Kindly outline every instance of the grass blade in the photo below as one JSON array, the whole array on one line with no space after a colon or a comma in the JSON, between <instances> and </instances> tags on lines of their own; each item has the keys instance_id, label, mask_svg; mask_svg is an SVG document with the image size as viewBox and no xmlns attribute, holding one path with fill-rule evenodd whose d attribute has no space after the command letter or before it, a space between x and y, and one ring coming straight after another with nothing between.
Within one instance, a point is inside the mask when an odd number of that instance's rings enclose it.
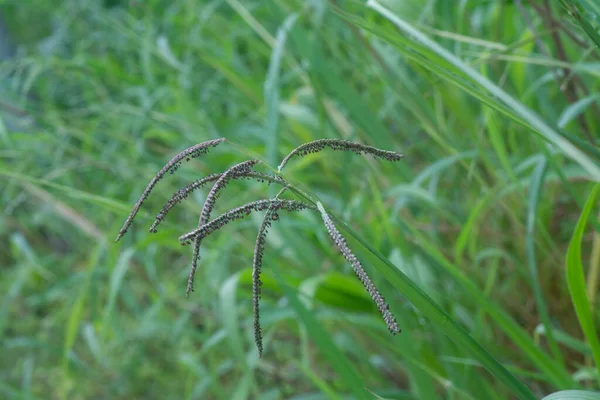
<instances>
[{"instance_id":1,"label":"grass blade","mask_svg":"<svg viewBox=\"0 0 600 400\"><path fill-rule=\"evenodd\" d=\"M567 253L566 266L566 274L569 291L580 324L586 338L591 347L598 373L598 378L600 381L600 344L586 291L586 287L584 273L581 258L581 244L587 220L595 204L596 198L600 189L600 184L594 185L594 187L585 205L572 237Z\"/></svg>"},{"instance_id":2,"label":"grass blade","mask_svg":"<svg viewBox=\"0 0 600 400\"><path fill-rule=\"evenodd\" d=\"M594 181L600 181L600 167L583 152L544 122L540 117L520 102L451 53L435 42L431 40L410 24L374 0L369 0L367 5L392 22L400 29L427 48L468 76L477 83L494 95L537 130L546 140L555 145L566 155L583 167Z\"/></svg>"},{"instance_id":3,"label":"grass blade","mask_svg":"<svg viewBox=\"0 0 600 400\"><path fill-rule=\"evenodd\" d=\"M540 317L542 321L548 340L549 346L555 359L564 365L564 360L561 354L558 346L553 334L553 329L551 325L545 300L544 300L540 284L535 253L535 243L534 239L535 233L535 224L538 205L547 167L547 162L545 158L542 158L534 170L531 177L531 183L529 189L529 197L527 215L527 230L526 237L527 257L531 279L531 283Z\"/></svg>"},{"instance_id":4,"label":"grass blade","mask_svg":"<svg viewBox=\"0 0 600 400\"><path fill-rule=\"evenodd\" d=\"M353 392L357 399L370 399L371 397L365 389L365 385L360 376L346 357L334 342L330 334L325 331L319 323L313 312L307 309L290 286L284 282L280 282L286 296L290 302L292 307L296 312L299 318L305 326L310 336L314 341L332 367L339 375L348 388Z\"/></svg>"},{"instance_id":5,"label":"grass blade","mask_svg":"<svg viewBox=\"0 0 600 400\"><path fill-rule=\"evenodd\" d=\"M267 74L264 86L264 94L266 109L265 136L267 143L266 147L267 151L267 159L271 165L275 165L277 160L278 136L280 96L280 76L281 64L284 54L287 35L292 28L297 18L296 14L289 15L278 30L275 45L272 51Z\"/></svg>"}]
</instances>

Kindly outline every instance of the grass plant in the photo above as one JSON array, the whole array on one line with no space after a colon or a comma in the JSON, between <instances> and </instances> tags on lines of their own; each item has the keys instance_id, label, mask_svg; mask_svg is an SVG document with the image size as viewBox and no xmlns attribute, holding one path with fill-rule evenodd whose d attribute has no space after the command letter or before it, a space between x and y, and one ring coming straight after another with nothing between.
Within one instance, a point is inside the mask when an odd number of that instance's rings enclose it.
<instances>
[{"instance_id":1,"label":"grass plant","mask_svg":"<svg viewBox=\"0 0 600 400\"><path fill-rule=\"evenodd\" d=\"M97 2L4 0L0 15L15 50L5 52L0 40L0 308L0 398L21 399L153 398L200 399L542 399L593 398L600 389L598 357L600 239L598 196L600 177L600 61L599 35L600 8L594 0L526 1L435 0L375 1L106 0ZM359 264L392 312L402 333L392 336L381 318L383 308L353 275ZM176 240L186 232L203 243L191 297L184 296L191 255ZM358 143L385 150L358 158L338 144ZM214 144L181 157L146 185L180 149L206 142ZM134 222L116 245L112 242L133 204L138 204ZM211 210L198 225L206 198L219 180ZM406 155L400 162L380 162L389 149ZM246 160L260 161L234 173L229 168Z\"/></svg>"}]
</instances>

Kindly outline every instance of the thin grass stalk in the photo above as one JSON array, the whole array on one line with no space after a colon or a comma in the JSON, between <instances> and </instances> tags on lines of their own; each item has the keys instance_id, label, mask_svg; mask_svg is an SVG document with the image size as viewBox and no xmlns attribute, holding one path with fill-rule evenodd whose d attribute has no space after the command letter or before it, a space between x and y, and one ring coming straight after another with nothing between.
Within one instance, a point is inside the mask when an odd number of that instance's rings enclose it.
<instances>
[{"instance_id":1,"label":"thin grass stalk","mask_svg":"<svg viewBox=\"0 0 600 400\"><path fill-rule=\"evenodd\" d=\"M261 358L263 350L262 331L260 321L260 302L262 290L262 282L260 277L264 252L268 230L272 222L278 220L276 203L271 203L264 216L258 231L254 252L253 261L252 281L253 297L254 336L256 346L257 346L259 359ZM287 190L287 187L283 187L273 200L278 200L281 195Z\"/></svg>"},{"instance_id":2,"label":"thin grass stalk","mask_svg":"<svg viewBox=\"0 0 600 400\"><path fill-rule=\"evenodd\" d=\"M339 250L346 259L351 264L356 275L363 285L376 305L382 316L390 332L394 335L400 333L400 329L395 318L389 309L389 306L368 275L359 260L352 252L348 246L344 237L338 230L320 202L317 202L317 207L321 214L323 221L330 236L337 246Z\"/></svg>"},{"instance_id":3,"label":"thin grass stalk","mask_svg":"<svg viewBox=\"0 0 600 400\"><path fill-rule=\"evenodd\" d=\"M208 183L218 180L223 174L221 173L216 173L205 177L196 181L174 193L172 196L162 208L156 216L155 220L149 230L152 233L156 233L159 224L164 220L171 209L172 209L185 199L194 191L203 187ZM277 183L285 185L286 181L281 177L275 175L259 172L249 171L245 173L233 176L232 179L253 179L260 182L266 182L270 185L272 183Z\"/></svg>"},{"instance_id":4,"label":"thin grass stalk","mask_svg":"<svg viewBox=\"0 0 600 400\"><path fill-rule=\"evenodd\" d=\"M278 167L278 172L280 172L292 157L297 156L301 157L309 154L319 152L326 148L329 148L333 150L353 152L359 155L368 154L390 161L397 161L405 157L401 154L393 151L384 150L358 143L339 139L320 139L306 143L292 150L282 161Z\"/></svg>"},{"instance_id":5,"label":"thin grass stalk","mask_svg":"<svg viewBox=\"0 0 600 400\"><path fill-rule=\"evenodd\" d=\"M120 230L115 242L118 242L128 230L143 203L148 197L153 189L166 173L169 172L172 174L180 167L182 162L198 157L207 153L211 148L215 147L225 140L223 137L218 139L210 140L190 147L179 153L160 169L147 186L142 195L134 205L132 210Z\"/></svg>"}]
</instances>

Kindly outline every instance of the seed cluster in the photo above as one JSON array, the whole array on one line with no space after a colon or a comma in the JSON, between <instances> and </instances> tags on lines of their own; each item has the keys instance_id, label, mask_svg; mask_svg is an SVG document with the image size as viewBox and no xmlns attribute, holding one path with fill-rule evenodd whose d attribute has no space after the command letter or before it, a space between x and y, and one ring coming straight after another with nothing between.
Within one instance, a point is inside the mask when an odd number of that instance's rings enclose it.
<instances>
[{"instance_id":1,"label":"seed cluster","mask_svg":"<svg viewBox=\"0 0 600 400\"><path fill-rule=\"evenodd\" d=\"M155 220L151 226L149 231L156 234L158 225L165 219L170 210L184 200L194 191L203 187L208 183L218 180L223 174L221 173L215 173L207 176L194 182L187 186L175 192L172 196L159 212L156 216ZM232 176L231 179L253 180L270 185L272 183L285 184L285 180L279 176L260 172L250 171L245 173Z\"/></svg>"},{"instance_id":2,"label":"seed cluster","mask_svg":"<svg viewBox=\"0 0 600 400\"><path fill-rule=\"evenodd\" d=\"M191 192L202 187L208 183L218 180L223 175L219 173L215 173L198 180L174 193L168 201L162 208L156 216L155 220L149 230L152 233L156 233L158 225L162 222L170 210L188 197Z\"/></svg>"},{"instance_id":3,"label":"seed cluster","mask_svg":"<svg viewBox=\"0 0 600 400\"><path fill-rule=\"evenodd\" d=\"M319 139L302 145L296 148L285 157L278 167L278 171L280 172L290 159L295 156L305 156L309 154L320 152L327 147L333 150L354 152L357 155L368 154L390 161L397 161L404 157L402 154L392 151L383 150L370 146L345 140L337 139Z\"/></svg>"},{"instance_id":4,"label":"seed cluster","mask_svg":"<svg viewBox=\"0 0 600 400\"><path fill-rule=\"evenodd\" d=\"M352 252L347 245L346 241L342 234L338 231L333 222L319 201L316 205L322 216L323 221L330 236L337 246L342 254L346 259L351 264L356 275L366 289L382 315L387 325L390 332L395 335L399 333L400 329L395 318L389 309L389 306L372 281L366 272L358 259Z\"/></svg>"},{"instance_id":5,"label":"seed cluster","mask_svg":"<svg viewBox=\"0 0 600 400\"><path fill-rule=\"evenodd\" d=\"M259 163L259 160L249 160L235 165L224 172L216 181L210 191L204 203L198 225L199 229L209 221L211 213L220 195L221 190L225 188L231 179L241 174L248 173L253 166ZM195 238L192 260L192 265L189 273L186 294L188 297L190 292L194 290L193 287L195 274L199 258L200 244L200 238Z\"/></svg>"},{"instance_id":6,"label":"seed cluster","mask_svg":"<svg viewBox=\"0 0 600 400\"><path fill-rule=\"evenodd\" d=\"M233 166L224 172L220 178L214 184L207 197L203 206L199 223L199 226L203 225L209 221L211 213L218 198L219 198L221 190L226 187L230 180L234 177L249 172L252 167L260 162L259 160L249 160Z\"/></svg>"},{"instance_id":7,"label":"seed cluster","mask_svg":"<svg viewBox=\"0 0 600 400\"><path fill-rule=\"evenodd\" d=\"M198 157L208 152L211 148L215 147L225 140L224 138L218 138L220 139L211 140L195 145L186 149L175 156L164 166L159 171L153 178L146 188L141 196L135 204L132 210L121 229L115 241L119 241L122 236L126 233L133 221L143 203L148 197L155 186L169 170L173 174L180 166L183 160L188 161L192 158Z\"/></svg>"},{"instance_id":8,"label":"seed cluster","mask_svg":"<svg viewBox=\"0 0 600 400\"><path fill-rule=\"evenodd\" d=\"M302 201L279 199L287 188L291 187L285 179L280 176L253 171L252 168L261 161L249 160L233 166L222 173L211 174L190 184L174 193L156 216L155 220L150 228L150 232L156 232L158 226L175 206L184 200L195 190L202 187L210 182L214 182L203 205L197 228L179 237L180 243L188 245L194 243L191 269L188 276L187 295L193 290L194 277L198 262L201 243L209 235L231 222L244 218L254 212L266 211L258 232L254 251L252 280L253 288L254 335L259 357L262 356L263 348L260 320L260 305L262 282L260 278L268 230L275 221L279 220L279 210L300 211L306 209L317 210L313 205ZM262 182L277 183L284 187L273 199L255 201L233 209L211 220L211 214L222 191L231 180L248 179ZM365 271L361 263L348 247L345 239L337 229L320 202L316 204L329 234L343 255L351 264L355 273L377 306L391 333L396 334L401 331L385 300ZM321 139L301 145L288 154L279 165L279 172L292 157L305 155L318 152L326 148L342 151L349 151L360 155L367 154L390 161L396 161L404 157L398 153L344 140L334 139ZM157 173L148 185L140 198L135 204L119 233L117 241L127 232L142 204L162 177L168 172L173 173L181 166L182 162L204 154L226 139L217 139L201 143L185 150L174 157Z\"/></svg>"},{"instance_id":9,"label":"seed cluster","mask_svg":"<svg viewBox=\"0 0 600 400\"><path fill-rule=\"evenodd\" d=\"M262 288L262 282L260 278L265 247L268 230L273 222L279 220L278 211L278 203L271 203L264 216L258 231L254 252L253 261L252 283L253 293L253 300L254 332L255 343L257 347L259 357L262 357L263 348L262 337L262 331L260 321L260 303ZM274 199L278 200L281 195L288 189L284 186Z\"/></svg>"}]
</instances>

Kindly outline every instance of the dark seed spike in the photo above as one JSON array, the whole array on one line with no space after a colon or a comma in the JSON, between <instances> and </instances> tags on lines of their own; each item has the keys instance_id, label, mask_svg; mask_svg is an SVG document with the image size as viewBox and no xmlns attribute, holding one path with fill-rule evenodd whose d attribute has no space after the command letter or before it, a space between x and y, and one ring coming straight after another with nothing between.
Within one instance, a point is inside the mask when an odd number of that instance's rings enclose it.
<instances>
[{"instance_id":1,"label":"dark seed spike","mask_svg":"<svg viewBox=\"0 0 600 400\"><path fill-rule=\"evenodd\" d=\"M305 209L316 209L311 205L300 201L290 200L258 200L233 209L215 218L203 226L185 234L178 238L182 245L190 245L195 238L202 240L209 235L218 230L227 224L233 221L244 218L253 212L266 211L272 202L279 202L278 210L295 211L299 211Z\"/></svg>"},{"instance_id":2,"label":"dark seed spike","mask_svg":"<svg viewBox=\"0 0 600 400\"><path fill-rule=\"evenodd\" d=\"M214 184L207 196L204 203L198 225L199 228L206 224L210 219L211 213L222 189L228 184L232 177L249 172L252 167L260 162L259 160L249 160L232 166L221 175ZM194 241L194 250L192 258L192 265L190 270L186 292L186 296L189 296L189 294L193 289L194 278L197 267L197 263L199 258L200 239L196 238Z\"/></svg>"},{"instance_id":3,"label":"dark seed spike","mask_svg":"<svg viewBox=\"0 0 600 400\"><path fill-rule=\"evenodd\" d=\"M400 329L395 318L389 309L389 306L368 275L360 262L347 245L346 241L342 234L338 231L333 222L319 201L317 207L321 214L325 225L330 236L336 244L342 254L352 266L356 275L363 285L375 303L390 331L393 335L400 333Z\"/></svg>"},{"instance_id":4,"label":"dark seed spike","mask_svg":"<svg viewBox=\"0 0 600 400\"><path fill-rule=\"evenodd\" d=\"M397 161L404 157L402 154L393 151L389 151L358 143L340 139L321 139L306 143L292 150L282 161L278 168L278 172L280 172L290 159L295 156L304 156L312 153L316 153L328 147L334 150L349 151L358 154L370 154L376 157L382 158L389 161Z\"/></svg>"},{"instance_id":5,"label":"dark seed spike","mask_svg":"<svg viewBox=\"0 0 600 400\"><path fill-rule=\"evenodd\" d=\"M140 208L143 203L148 197L155 186L168 171L172 173L178 169L184 159L194 158L207 153L212 147L215 147L226 139L221 138L201 143L186 149L175 156L164 166L160 170L153 178L148 185L141 196L135 204L132 210L121 229L115 241L118 242L127 231L132 223Z\"/></svg>"},{"instance_id":6,"label":"dark seed spike","mask_svg":"<svg viewBox=\"0 0 600 400\"><path fill-rule=\"evenodd\" d=\"M198 228L205 224L210 220L210 216L220 192L229 182L232 177L249 172L252 167L260 162L259 160L249 160L235 165L225 171L212 187L204 203L199 221Z\"/></svg>"},{"instance_id":7,"label":"dark seed spike","mask_svg":"<svg viewBox=\"0 0 600 400\"><path fill-rule=\"evenodd\" d=\"M218 180L223 174L219 173L215 173L196 181L174 193L167 203L163 206L150 228L150 232L156 233L158 225L165 219L170 210L188 197L193 191L202 187L208 183ZM252 171L241 174L232 176L232 179L252 179L260 182L275 183L286 185L287 183L284 179L276 175Z\"/></svg>"},{"instance_id":8,"label":"dark seed spike","mask_svg":"<svg viewBox=\"0 0 600 400\"><path fill-rule=\"evenodd\" d=\"M158 225L162 222L170 210L186 198L192 191L202 187L208 183L213 182L219 179L223 175L219 173L215 173L198 180L174 193L168 201L162 208L156 216L155 220L151 226L149 230L152 233L156 233Z\"/></svg>"},{"instance_id":9,"label":"dark seed spike","mask_svg":"<svg viewBox=\"0 0 600 400\"><path fill-rule=\"evenodd\" d=\"M192 266L189 273L188 277L188 281L186 291L186 297L189 297L189 293L194 291L193 285L195 272L197 268L197 263L199 259L199 253L201 242L201 240L194 240L194 246L192 260Z\"/></svg>"},{"instance_id":10,"label":"dark seed spike","mask_svg":"<svg viewBox=\"0 0 600 400\"><path fill-rule=\"evenodd\" d=\"M269 206L264 216L258 231L254 252L253 263L252 281L253 295L254 334L255 341L258 351L259 358L262 357L263 348L262 333L260 322L260 303L262 282L260 277L267 233L272 221L275 221L274 217L277 213L278 208L281 203L272 202ZM274 200L278 200L281 195L288 189L284 186L276 196Z\"/></svg>"}]
</instances>

